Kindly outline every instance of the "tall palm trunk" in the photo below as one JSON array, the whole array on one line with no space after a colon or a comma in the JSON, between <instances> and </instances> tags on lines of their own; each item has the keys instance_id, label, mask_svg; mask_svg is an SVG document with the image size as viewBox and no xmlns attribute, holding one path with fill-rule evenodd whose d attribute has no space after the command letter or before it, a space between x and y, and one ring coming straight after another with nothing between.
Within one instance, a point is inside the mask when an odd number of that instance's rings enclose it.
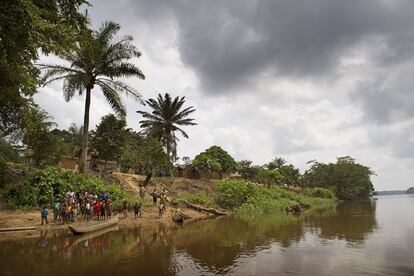
<instances>
[{"instance_id":1,"label":"tall palm trunk","mask_svg":"<svg viewBox=\"0 0 414 276\"><path fill-rule=\"evenodd\" d=\"M86 170L87 157L88 147L88 139L89 119L90 104L91 96L91 87L89 86L86 90L85 108L84 115L83 134L82 147L80 165L80 170L79 168L80 173L84 173Z\"/></svg>"},{"instance_id":2,"label":"tall palm trunk","mask_svg":"<svg viewBox=\"0 0 414 276\"><path fill-rule=\"evenodd\" d=\"M166 150L168 158L171 160L171 156L170 153L171 155L170 142L170 138L168 133L166 136Z\"/></svg>"}]
</instances>

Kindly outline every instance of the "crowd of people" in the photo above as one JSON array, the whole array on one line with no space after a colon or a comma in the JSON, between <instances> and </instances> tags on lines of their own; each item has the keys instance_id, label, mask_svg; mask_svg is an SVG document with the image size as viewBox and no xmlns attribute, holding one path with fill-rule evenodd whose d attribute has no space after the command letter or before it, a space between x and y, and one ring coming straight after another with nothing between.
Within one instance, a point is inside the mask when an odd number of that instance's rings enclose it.
<instances>
[{"instance_id":1,"label":"crowd of people","mask_svg":"<svg viewBox=\"0 0 414 276\"><path fill-rule=\"evenodd\" d=\"M112 206L112 202L107 194L104 193L100 196L91 194L87 192L78 192L68 191L65 198L63 200L57 199L56 200L53 206L54 223L71 223L76 221L79 217L86 221L93 219L98 220L105 220L111 217L113 212ZM154 207L156 207L159 199L159 217L161 218L166 211L167 195L168 193L165 187L159 194L156 188L150 193ZM133 207L134 211L135 219L142 217L142 203L145 203L146 187L141 187L139 191L140 201L135 202ZM45 205L43 206L41 212L41 225L48 224L48 211ZM124 218L127 218L129 206L127 201L124 201L122 205Z\"/></svg>"},{"instance_id":2,"label":"crowd of people","mask_svg":"<svg viewBox=\"0 0 414 276\"><path fill-rule=\"evenodd\" d=\"M112 203L108 195L104 193L100 196L91 194L87 192L79 192L75 194L73 191L68 191L65 198L63 200L57 199L56 200L53 206L54 223L62 222L63 224L68 223L75 222L79 217L86 221L93 219L100 220L104 220L110 218L112 214ZM42 224L47 224L48 211L44 205L41 212Z\"/></svg>"}]
</instances>

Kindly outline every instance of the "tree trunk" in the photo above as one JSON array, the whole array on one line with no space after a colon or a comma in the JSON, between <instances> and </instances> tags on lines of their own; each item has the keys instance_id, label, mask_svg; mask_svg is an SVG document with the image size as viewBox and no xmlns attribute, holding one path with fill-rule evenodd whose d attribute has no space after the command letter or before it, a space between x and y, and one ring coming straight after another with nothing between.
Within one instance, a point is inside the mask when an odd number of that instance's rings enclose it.
<instances>
[{"instance_id":1,"label":"tree trunk","mask_svg":"<svg viewBox=\"0 0 414 276\"><path fill-rule=\"evenodd\" d=\"M146 177L145 182L144 180L143 186L145 187L150 183L152 176L152 172L149 172Z\"/></svg>"},{"instance_id":2,"label":"tree trunk","mask_svg":"<svg viewBox=\"0 0 414 276\"><path fill-rule=\"evenodd\" d=\"M166 149L167 155L170 161L171 161L170 150L171 152L170 147L170 135L171 134L167 133L166 138Z\"/></svg>"},{"instance_id":3,"label":"tree trunk","mask_svg":"<svg viewBox=\"0 0 414 276\"><path fill-rule=\"evenodd\" d=\"M90 104L91 96L91 89L89 86L86 90L86 94L85 107L84 115L83 134L82 147L80 165L79 172L81 173L85 173L86 169L87 158L88 146L88 139L89 119Z\"/></svg>"}]
</instances>

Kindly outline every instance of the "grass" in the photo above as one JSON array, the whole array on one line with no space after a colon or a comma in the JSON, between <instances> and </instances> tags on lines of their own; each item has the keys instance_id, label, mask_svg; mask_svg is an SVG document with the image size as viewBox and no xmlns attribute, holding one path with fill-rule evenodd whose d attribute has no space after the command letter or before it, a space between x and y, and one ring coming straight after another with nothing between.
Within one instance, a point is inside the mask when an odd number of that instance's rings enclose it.
<instances>
[{"instance_id":1,"label":"grass","mask_svg":"<svg viewBox=\"0 0 414 276\"><path fill-rule=\"evenodd\" d=\"M270 214L286 212L295 212L313 208L323 208L335 204L336 199L328 190L319 188L315 191L309 190L305 193L300 193L277 187L260 187L248 182L231 180L227 179L220 182L217 186L217 194L216 198L219 205L225 208L231 209L237 214L251 215L254 214Z\"/></svg>"}]
</instances>

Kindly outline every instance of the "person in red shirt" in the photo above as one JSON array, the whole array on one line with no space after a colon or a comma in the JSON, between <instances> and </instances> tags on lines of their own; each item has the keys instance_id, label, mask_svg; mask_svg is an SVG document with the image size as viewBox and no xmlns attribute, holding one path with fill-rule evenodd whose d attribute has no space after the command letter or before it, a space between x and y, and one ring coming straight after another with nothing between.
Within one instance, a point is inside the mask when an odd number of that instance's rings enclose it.
<instances>
[{"instance_id":1,"label":"person in red shirt","mask_svg":"<svg viewBox=\"0 0 414 276\"><path fill-rule=\"evenodd\" d=\"M95 215L97 218L98 221L99 219L100 205L101 205L99 200L98 199L95 203L94 207L94 211Z\"/></svg>"}]
</instances>

